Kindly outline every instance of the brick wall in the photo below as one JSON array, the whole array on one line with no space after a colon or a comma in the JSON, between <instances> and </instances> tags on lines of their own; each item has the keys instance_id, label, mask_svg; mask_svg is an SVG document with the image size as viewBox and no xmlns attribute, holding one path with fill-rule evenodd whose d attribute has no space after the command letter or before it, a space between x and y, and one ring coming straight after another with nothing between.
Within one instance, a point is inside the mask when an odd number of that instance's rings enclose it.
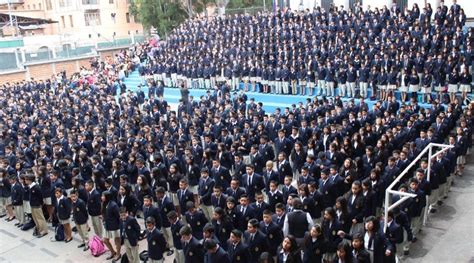
<instances>
[{"instance_id":1,"label":"brick wall","mask_svg":"<svg viewBox=\"0 0 474 263\"><path fill-rule=\"evenodd\" d=\"M76 59L72 58L72 59L53 62L48 61L26 65L24 70L20 70L9 72L0 72L0 85L7 82L16 82L32 78L38 80L50 78L54 74L63 70L66 70L67 74L69 75L80 70L81 66L82 67L90 68L90 62L91 56L86 58ZM122 49L117 49L115 50L109 50L99 51L99 56L104 59L108 57L112 57Z\"/></svg>"},{"instance_id":2,"label":"brick wall","mask_svg":"<svg viewBox=\"0 0 474 263\"><path fill-rule=\"evenodd\" d=\"M0 75L0 84L8 82L12 83L13 82L19 82L24 80L25 78L25 70L22 70L22 71L7 73L3 75Z\"/></svg>"}]
</instances>

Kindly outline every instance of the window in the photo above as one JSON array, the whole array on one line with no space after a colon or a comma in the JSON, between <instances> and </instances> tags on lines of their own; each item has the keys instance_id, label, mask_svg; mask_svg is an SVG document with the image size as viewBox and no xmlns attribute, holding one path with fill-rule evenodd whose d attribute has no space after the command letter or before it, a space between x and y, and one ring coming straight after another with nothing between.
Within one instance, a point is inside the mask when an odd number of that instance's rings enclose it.
<instances>
[{"instance_id":1,"label":"window","mask_svg":"<svg viewBox=\"0 0 474 263\"><path fill-rule=\"evenodd\" d=\"M71 15L69 15L70 25L72 27L74 27L73 18L73 16Z\"/></svg>"},{"instance_id":2,"label":"window","mask_svg":"<svg viewBox=\"0 0 474 263\"><path fill-rule=\"evenodd\" d=\"M51 10L52 9L52 5L51 0L46 0L46 8L47 10Z\"/></svg>"},{"instance_id":3,"label":"window","mask_svg":"<svg viewBox=\"0 0 474 263\"><path fill-rule=\"evenodd\" d=\"M126 13L126 22L129 23L130 23L130 14L128 13Z\"/></svg>"},{"instance_id":4,"label":"window","mask_svg":"<svg viewBox=\"0 0 474 263\"><path fill-rule=\"evenodd\" d=\"M63 16L61 16L61 20L62 26L64 29L66 27L65 22L65 17Z\"/></svg>"},{"instance_id":5,"label":"window","mask_svg":"<svg viewBox=\"0 0 474 263\"><path fill-rule=\"evenodd\" d=\"M333 3L333 0L322 0L321 3L321 7L325 9L324 10L328 11Z\"/></svg>"},{"instance_id":6,"label":"window","mask_svg":"<svg viewBox=\"0 0 474 263\"><path fill-rule=\"evenodd\" d=\"M73 5L72 1L74 0L59 0L59 7L70 7Z\"/></svg>"},{"instance_id":7,"label":"window","mask_svg":"<svg viewBox=\"0 0 474 263\"><path fill-rule=\"evenodd\" d=\"M101 25L100 15L100 11L99 10L96 10L87 12L84 14L85 18L85 22L86 26L94 26Z\"/></svg>"},{"instance_id":8,"label":"window","mask_svg":"<svg viewBox=\"0 0 474 263\"><path fill-rule=\"evenodd\" d=\"M99 4L99 0L82 0L82 4L85 5L95 5Z\"/></svg>"}]
</instances>

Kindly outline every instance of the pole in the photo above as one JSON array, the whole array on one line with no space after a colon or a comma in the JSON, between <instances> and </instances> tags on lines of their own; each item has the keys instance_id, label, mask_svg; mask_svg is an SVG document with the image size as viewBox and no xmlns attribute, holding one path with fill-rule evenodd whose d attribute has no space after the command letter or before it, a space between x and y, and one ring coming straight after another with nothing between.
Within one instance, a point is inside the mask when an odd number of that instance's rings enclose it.
<instances>
[{"instance_id":1,"label":"pole","mask_svg":"<svg viewBox=\"0 0 474 263\"><path fill-rule=\"evenodd\" d=\"M385 192L385 197L384 214L384 233L386 232L387 226L388 217L389 205L390 193L387 189Z\"/></svg>"},{"instance_id":2,"label":"pole","mask_svg":"<svg viewBox=\"0 0 474 263\"><path fill-rule=\"evenodd\" d=\"M426 195L426 203L423 220L423 224L425 227L427 220L427 219L429 212L430 205L429 202L429 197L430 196ZM428 184L430 181L431 163L432 149L432 145L430 145L428 157L428 167L427 178Z\"/></svg>"},{"instance_id":3,"label":"pole","mask_svg":"<svg viewBox=\"0 0 474 263\"><path fill-rule=\"evenodd\" d=\"M11 8L11 4L10 0L8 0L7 4L8 6L8 10L10 23L10 27L13 28L13 37L17 36L16 35L16 28L14 28L13 18Z\"/></svg>"}]
</instances>

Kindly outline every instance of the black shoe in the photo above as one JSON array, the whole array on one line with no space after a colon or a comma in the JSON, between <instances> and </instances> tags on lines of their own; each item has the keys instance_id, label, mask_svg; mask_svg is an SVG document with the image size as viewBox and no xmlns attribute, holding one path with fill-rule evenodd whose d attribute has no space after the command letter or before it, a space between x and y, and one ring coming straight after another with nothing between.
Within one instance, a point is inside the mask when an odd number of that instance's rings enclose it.
<instances>
[{"instance_id":1,"label":"black shoe","mask_svg":"<svg viewBox=\"0 0 474 263\"><path fill-rule=\"evenodd\" d=\"M47 235L49 233L41 233L43 234L39 234L37 237L37 238L41 238Z\"/></svg>"},{"instance_id":2,"label":"black shoe","mask_svg":"<svg viewBox=\"0 0 474 263\"><path fill-rule=\"evenodd\" d=\"M122 255L120 253L118 258L115 258L111 261L113 262L111 263L120 262L120 260Z\"/></svg>"},{"instance_id":3,"label":"black shoe","mask_svg":"<svg viewBox=\"0 0 474 263\"><path fill-rule=\"evenodd\" d=\"M14 225L18 227L20 224L21 223L15 223Z\"/></svg>"},{"instance_id":4,"label":"black shoe","mask_svg":"<svg viewBox=\"0 0 474 263\"><path fill-rule=\"evenodd\" d=\"M167 256L169 256L173 255L174 251L170 249L167 254Z\"/></svg>"},{"instance_id":5,"label":"black shoe","mask_svg":"<svg viewBox=\"0 0 474 263\"><path fill-rule=\"evenodd\" d=\"M438 211L434 208L432 208L431 210L430 208L430 213L435 213Z\"/></svg>"},{"instance_id":6,"label":"black shoe","mask_svg":"<svg viewBox=\"0 0 474 263\"><path fill-rule=\"evenodd\" d=\"M83 250L84 251L85 251L89 250L89 246L85 246Z\"/></svg>"},{"instance_id":7,"label":"black shoe","mask_svg":"<svg viewBox=\"0 0 474 263\"><path fill-rule=\"evenodd\" d=\"M83 243L77 246L79 248L85 247L85 243Z\"/></svg>"},{"instance_id":8,"label":"black shoe","mask_svg":"<svg viewBox=\"0 0 474 263\"><path fill-rule=\"evenodd\" d=\"M417 242L417 238L415 236L412 240L412 243L416 243Z\"/></svg>"},{"instance_id":9,"label":"black shoe","mask_svg":"<svg viewBox=\"0 0 474 263\"><path fill-rule=\"evenodd\" d=\"M6 216L6 214L2 214L4 215L0 215L0 218L2 218Z\"/></svg>"},{"instance_id":10,"label":"black shoe","mask_svg":"<svg viewBox=\"0 0 474 263\"><path fill-rule=\"evenodd\" d=\"M70 240L65 240L65 243L68 243L72 241L74 239L72 238L68 239Z\"/></svg>"},{"instance_id":11,"label":"black shoe","mask_svg":"<svg viewBox=\"0 0 474 263\"><path fill-rule=\"evenodd\" d=\"M20 224L16 226L19 228L22 228L24 224Z\"/></svg>"},{"instance_id":12,"label":"black shoe","mask_svg":"<svg viewBox=\"0 0 474 263\"><path fill-rule=\"evenodd\" d=\"M114 258L115 256L115 254L111 254L110 256L106 258L106 260L110 260Z\"/></svg>"},{"instance_id":13,"label":"black shoe","mask_svg":"<svg viewBox=\"0 0 474 263\"><path fill-rule=\"evenodd\" d=\"M443 205L443 200L442 202L441 200L436 203L439 205Z\"/></svg>"},{"instance_id":14,"label":"black shoe","mask_svg":"<svg viewBox=\"0 0 474 263\"><path fill-rule=\"evenodd\" d=\"M77 227L76 226L71 229L73 232L77 232Z\"/></svg>"},{"instance_id":15,"label":"black shoe","mask_svg":"<svg viewBox=\"0 0 474 263\"><path fill-rule=\"evenodd\" d=\"M13 221L16 217L15 216L10 218L4 219L8 222L9 222Z\"/></svg>"},{"instance_id":16,"label":"black shoe","mask_svg":"<svg viewBox=\"0 0 474 263\"><path fill-rule=\"evenodd\" d=\"M408 256L410 254L409 251L410 250L405 250L404 253L405 256Z\"/></svg>"}]
</instances>

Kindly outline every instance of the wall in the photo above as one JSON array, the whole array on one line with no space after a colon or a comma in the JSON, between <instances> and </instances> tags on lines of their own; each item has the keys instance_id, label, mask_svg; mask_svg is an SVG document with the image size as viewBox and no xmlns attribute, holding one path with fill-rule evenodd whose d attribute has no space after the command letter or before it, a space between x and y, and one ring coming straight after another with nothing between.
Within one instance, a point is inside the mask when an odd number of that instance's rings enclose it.
<instances>
[{"instance_id":1,"label":"wall","mask_svg":"<svg viewBox=\"0 0 474 263\"><path fill-rule=\"evenodd\" d=\"M81 67L90 67L90 59L96 56L87 56L85 57L71 59L51 61L45 61L33 63L25 64L25 69L17 70L12 71L0 72L0 85L7 82L16 82L21 81L32 78L37 79L37 80L50 78L52 75L57 73L65 69L68 75L69 75L80 70ZM100 50L98 56L105 60L108 57L112 57L122 49L110 49L108 50Z\"/></svg>"}]
</instances>

